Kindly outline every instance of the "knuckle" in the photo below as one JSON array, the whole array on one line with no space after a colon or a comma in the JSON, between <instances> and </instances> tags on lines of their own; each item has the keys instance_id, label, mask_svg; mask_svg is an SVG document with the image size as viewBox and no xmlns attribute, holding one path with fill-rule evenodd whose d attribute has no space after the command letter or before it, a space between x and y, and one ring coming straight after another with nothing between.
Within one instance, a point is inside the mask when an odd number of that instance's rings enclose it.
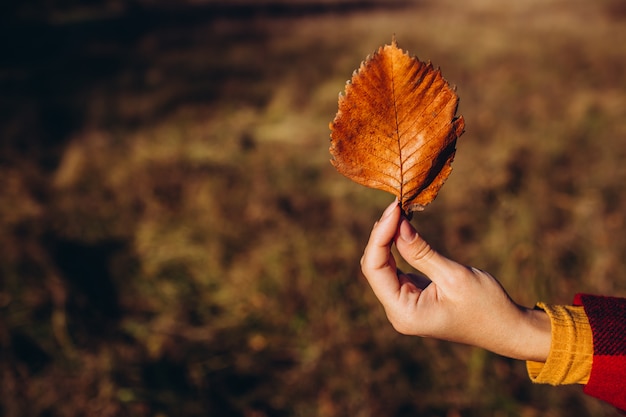
<instances>
[{"instance_id":1,"label":"knuckle","mask_svg":"<svg viewBox=\"0 0 626 417\"><path fill-rule=\"evenodd\" d=\"M421 261L428 260L433 254L433 250L427 242L421 239L418 244L415 245L411 248L410 255L411 258L416 261Z\"/></svg>"},{"instance_id":2,"label":"knuckle","mask_svg":"<svg viewBox=\"0 0 626 417\"><path fill-rule=\"evenodd\" d=\"M360 261L361 272L366 273L372 270L373 268L371 264L371 261L365 256L363 256Z\"/></svg>"}]
</instances>

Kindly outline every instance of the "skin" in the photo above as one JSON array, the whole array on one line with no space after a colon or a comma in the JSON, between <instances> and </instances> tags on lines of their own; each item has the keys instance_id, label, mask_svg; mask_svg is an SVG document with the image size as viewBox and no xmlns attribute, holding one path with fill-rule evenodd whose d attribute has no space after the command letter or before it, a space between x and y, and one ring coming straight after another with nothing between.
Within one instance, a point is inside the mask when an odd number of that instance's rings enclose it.
<instances>
[{"instance_id":1,"label":"skin","mask_svg":"<svg viewBox=\"0 0 626 417\"><path fill-rule=\"evenodd\" d=\"M543 362L547 359L551 343L551 327L549 318L545 312L520 306L511 299L497 280L486 272L460 264L439 254L418 234L408 220L402 216L398 202L394 201L384 212L373 228L361 262L362 271L375 294L382 304L389 320L395 329L402 334L434 338L476 346L510 358ZM398 270L391 249L394 242L400 255L423 275L405 274Z\"/></svg>"}]
</instances>

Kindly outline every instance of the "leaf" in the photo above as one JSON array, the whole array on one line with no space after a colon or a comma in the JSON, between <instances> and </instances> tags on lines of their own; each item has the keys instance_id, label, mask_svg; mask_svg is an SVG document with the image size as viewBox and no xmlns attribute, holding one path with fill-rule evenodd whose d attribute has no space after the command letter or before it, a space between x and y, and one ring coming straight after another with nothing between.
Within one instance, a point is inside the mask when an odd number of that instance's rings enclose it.
<instances>
[{"instance_id":1,"label":"leaf","mask_svg":"<svg viewBox=\"0 0 626 417\"><path fill-rule=\"evenodd\" d=\"M332 165L343 175L360 184L389 192L396 195L405 214L421 210L435 198L452 170L451 165L455 155L457 138L464 132L464 118L455 116L459 100L455 91L442 76L439 69L433 69L432 63L424 63L399 49L394 38L391 45L385 45L364 61L346 85L345 95L339 95L338 110L334 121L330 123Z\"/></svg>"}]
</instances>

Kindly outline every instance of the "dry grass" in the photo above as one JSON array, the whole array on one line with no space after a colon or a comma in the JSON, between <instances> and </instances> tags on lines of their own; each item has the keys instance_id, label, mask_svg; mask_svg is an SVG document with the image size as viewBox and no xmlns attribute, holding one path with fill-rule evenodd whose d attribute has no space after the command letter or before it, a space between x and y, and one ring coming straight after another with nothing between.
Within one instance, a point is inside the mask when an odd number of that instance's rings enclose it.
<instances>
[{"instance_id":1,"label":"dry grass","mask_svg":"<svg viewBox=\"0 0 626 417\"><path fill-rule=\"evenodd\" d=\"M372 223L392 196L358 186L337 174L328 163L328 125L336 110L336 96L361 60L395 34L401 47L441 67L447 79L458 86L467 131L460 140L453 172L437 200L413 221L440 251L497 275L515 299L528 306L539 300L567 304L577 290L626 296L625 184L626 124L626 28L616 3L569 1L503 3L489 0L420 2L410 9L289 18L216 19L205 25L147 29L125 43L96 41L98 48L88 50L94 65L118 56L120 64L104 74L79 77L80 69L58 64L55 114L72 114L70 126L49 133L46 123L57 124L35 111L14 111L0 165L0 212L2 340L2 415L78 416L82 415L383 416L613 416L613 410L583 395L579 387L531 386L522 364L463 346L395 335L359 273L358 262ZM15 96L16 110L32 109L27 99ZM26 147L17 143L27 137L42 137Z\"/></svg>"}]
</instances>

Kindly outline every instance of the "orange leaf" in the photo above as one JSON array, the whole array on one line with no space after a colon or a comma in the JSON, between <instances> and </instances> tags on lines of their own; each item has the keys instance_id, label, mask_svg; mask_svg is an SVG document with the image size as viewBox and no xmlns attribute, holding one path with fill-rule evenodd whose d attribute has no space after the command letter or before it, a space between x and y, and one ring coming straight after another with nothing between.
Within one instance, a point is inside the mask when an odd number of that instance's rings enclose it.
<instances>
[{"instance_id":1,"label":"orange leaf","mask_svg":"<svg viewBox=\"0 0 626 417\"><path fill-rule=\"evenodd\" d=\"M364 61L346 85L345 95L340 95L337 115L331 124L331 163L342 174L360 184L389 192L396 195L405 213L422 210L426 205L433 201L452 169L451 165L455 154L457 138L464 132L464 118L455 116L459 100L454 90L441 75L440 70L413 57L398 48L394 38L391 45L385 45Z\"/></svg>"}]
</instances>

